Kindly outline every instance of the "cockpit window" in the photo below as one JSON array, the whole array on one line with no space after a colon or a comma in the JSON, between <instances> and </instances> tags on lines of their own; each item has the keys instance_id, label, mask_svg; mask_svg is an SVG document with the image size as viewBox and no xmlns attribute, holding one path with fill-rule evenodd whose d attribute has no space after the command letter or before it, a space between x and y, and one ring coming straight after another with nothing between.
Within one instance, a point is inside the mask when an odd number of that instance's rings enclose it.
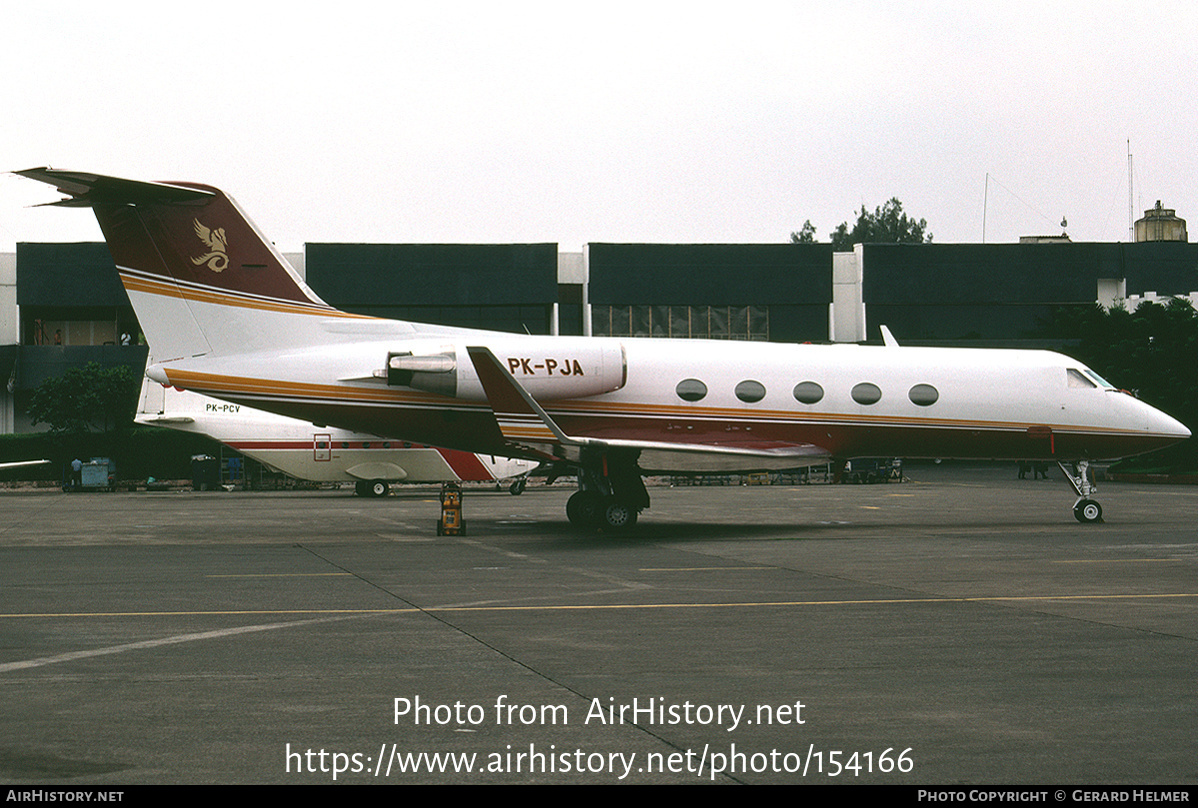
<instances>
[{"instance_id":1,"label":"cockpit window","mask_svg":"<svg viewBox=\"0 0 1198 808\"><path fill-rule=\"evenodd\" d=\"M1114 386L1096 373L1088 368L1083 369L1085 375L1093 381L1100 387L1110 389L1114 389Z\"/></svg>"},{"instance_id":2,"label":"cockpit window","mask_svg":"<svg viewBox=\"0 0 1198 808\"><path fill-rule=\"evenodd\" d=\"M1068 371L1068 386L1071 388L1092 389L1098 386L1079 370L1071 368Z\"/></svg>"}]
</instances>

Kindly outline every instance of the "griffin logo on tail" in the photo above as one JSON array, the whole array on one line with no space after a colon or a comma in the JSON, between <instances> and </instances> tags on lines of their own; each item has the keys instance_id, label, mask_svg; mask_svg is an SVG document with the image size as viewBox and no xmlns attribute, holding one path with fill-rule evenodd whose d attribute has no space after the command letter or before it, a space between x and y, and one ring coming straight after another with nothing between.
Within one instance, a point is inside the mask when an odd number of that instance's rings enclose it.
<instances>
[{"instance_id":1,"label":"griffin logo on tail","mask_svg":"<svg viewBox=\"0 0 1198 808\"><path fill-rule=\"evenodd\" d=\"M228 267L227 242L224 227L213 230L200 223L198 218L193 220L197 237L209 247L210 251L199 257L192 258L193 263L198 266L204 264L211 270L218 273Z\"/></svg>"}]
</instances>

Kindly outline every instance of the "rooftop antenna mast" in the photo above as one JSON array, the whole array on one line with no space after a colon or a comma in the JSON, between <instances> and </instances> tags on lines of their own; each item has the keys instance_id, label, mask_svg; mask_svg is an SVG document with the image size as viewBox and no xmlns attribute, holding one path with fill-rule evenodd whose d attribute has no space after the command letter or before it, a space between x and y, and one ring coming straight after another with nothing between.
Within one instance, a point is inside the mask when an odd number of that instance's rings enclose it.
<instances>
[{"instance_id":1,"label":"rooftop antenna mast","mask_svg":"<svg viewBox=\"0 0 1198 808\"><path fill-rule=\"evenodd\" d=\"M985 175L984 193L983 214L982 239L982 243L985 244L986 240L986 219L988 199L988 187L989 175L987 171Z\"/></svg>"},{"instance_id":2,"label":"rooftop antenna mast","mask_svg":"<svg viewBox=\"0 0 1198 808\"><path fill-rule=\"evenodd\" d=\"M1128 165L1129 187L1129 233L1128 231L1129 242L1134 242L1134 206L1133 183L1133 172L1132 168L1133 162L1132 154L1130 150L1130 138L1127 142L1128 150Z\"/></svg>"}]
</instances>

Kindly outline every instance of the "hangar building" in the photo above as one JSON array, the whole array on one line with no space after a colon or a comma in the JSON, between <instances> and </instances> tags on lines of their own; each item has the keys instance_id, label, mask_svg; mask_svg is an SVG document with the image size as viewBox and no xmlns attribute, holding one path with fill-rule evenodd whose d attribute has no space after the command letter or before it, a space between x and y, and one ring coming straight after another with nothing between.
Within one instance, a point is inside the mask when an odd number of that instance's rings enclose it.
<instances>
[{"instance_id":1,"label":"hangar building","mask_svg":"<svg viewBox=\"0 0 1198 808\"><path fill-rule=\"evenodd\" d=\"M456 245L308 243L303 253L286 256L314 290L332 305L362 314L523 333L704 338L811 342L878 340L877 325L886 324L903 343L1043 346L1043 325L1057 307L1124 304L1182 294L1198 302L1198 246L1181 241L1148 241L1133 243L1086 243L857 245L853 252L834 252L829 244L589 244L580 252L560 252L557 244ZM0 370L8 381L0 400L0 433L32 430L24 411L32 391L45 379L92 361L142 370L147 357L134 314L103 243L21 243L14 254L0 254Z\"/></svg>"}]
</instances>

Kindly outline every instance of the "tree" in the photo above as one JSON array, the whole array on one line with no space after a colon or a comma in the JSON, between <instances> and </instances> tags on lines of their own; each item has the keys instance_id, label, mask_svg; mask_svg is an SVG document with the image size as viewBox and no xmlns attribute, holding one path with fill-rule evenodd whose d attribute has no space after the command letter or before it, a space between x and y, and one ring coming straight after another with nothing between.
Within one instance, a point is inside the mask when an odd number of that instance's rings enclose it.
<instances>
[{"instance_id":1,"label":"tree","mask_svg":"<svg viewBox=\"0 0 1198 808\"><path fill-rule=\"evenodd\" d=\"M815 232L815 227L808 218L805 222L800 231L791 233L791 239L792 243L816 243Z\"/></svg>"},{"instance_id":2,"label":"tree","mask_svg":"<svg viewBox=\"0 0 1198 808\"><path fill-rule=\"evenodd\" d=\"M1117 387L1129 389L1149 403L1178 419L1193 431L1198 429L1198 312L1185 299L1174 299L1163 305L1147 301L1131 312L1119 307L1106 310L1099 306L1062 308L1057 311L1047 336L1075 341L1067 350ZM1198 443L1190 440L1135 461L1146 464L1175 465L1191 469L1198 463Z\"/></svg>"},{"instance_id":3,"label":"tree","mask_svg":"<svg viewBox=\"0 0 1198 808\"><path fill-rule=\"evenodd\" d=\"M135 411L140 381L140 376L127 366L115 366L106 368L94 361L82 367L71 368L61 376L44 380L34 392L27 409L33 425L48 423L54 433L105 432L130 425Z\"/></svg>"},{"instance_id":4,"label":"tree","mask_svg":"<svg viewBox=\"0 0 1198 808\"><path fill-rule=\"evenodd\" d=\"M863 205L851 230L848 222L841 223L830 235L830 241L836 250L851 250L855 243L923 243L932 241L932 234L927 232L927 220L910 218L903 211L902 203L896 198L892 198L871 214ZM815 241L815 229L808 220L800 231L791 234L791 241L795 243L811 243Z\"/></svg>"}]
</instances>

